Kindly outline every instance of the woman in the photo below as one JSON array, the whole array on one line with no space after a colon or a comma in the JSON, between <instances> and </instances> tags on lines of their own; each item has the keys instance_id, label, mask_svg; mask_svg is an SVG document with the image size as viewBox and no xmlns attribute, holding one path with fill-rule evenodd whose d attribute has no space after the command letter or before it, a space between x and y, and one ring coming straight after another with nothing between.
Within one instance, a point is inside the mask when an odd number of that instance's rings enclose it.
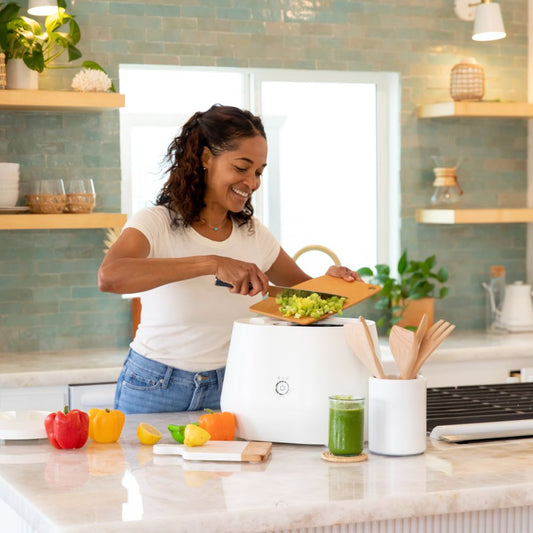
<instances>
[{"instance_id":1,"label":"woman","mask_svg":"<svg viewBox=\"0 0 533 533\"><path fill-rule=\"evenodd\" d=\"M156 201L156 206L144 209L130 218L120 236L108 252L98 272L99 290L116 293L143 293L141 321L117 383L115 407L127 413L218 409L229 342L234 320L248 315L250 306L267 293L269 283L288 286L310 279L284 251L274 237L253 215L251 196L259 187L267 159L266 135L261 120L248 111L228 106L215 105L205 112L197 112L187 122L168 148L169 176ZM359 278L357 273L345 267L333 266L327 273L351 281ZM233 286L227 289L215 286L215 277Z\"/></svg>"}]
</instances>

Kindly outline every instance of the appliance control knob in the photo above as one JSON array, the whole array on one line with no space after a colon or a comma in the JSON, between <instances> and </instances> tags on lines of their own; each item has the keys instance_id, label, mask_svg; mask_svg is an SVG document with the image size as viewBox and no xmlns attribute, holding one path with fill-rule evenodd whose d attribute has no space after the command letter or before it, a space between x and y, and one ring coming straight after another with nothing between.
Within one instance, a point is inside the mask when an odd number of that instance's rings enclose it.
<instances>
[{"instance_id":1,"label":"appliance control knob","mask_svg":"<svg viewBox=\"0 0 533 533\"><path fill-rule=\"evenodd\" d=\"M280 395L284 395L288 393L289 391L289 385L287 381L283 380L280 380L276 383L275 388L275 392Z\"/></svg>"}]
</instances>

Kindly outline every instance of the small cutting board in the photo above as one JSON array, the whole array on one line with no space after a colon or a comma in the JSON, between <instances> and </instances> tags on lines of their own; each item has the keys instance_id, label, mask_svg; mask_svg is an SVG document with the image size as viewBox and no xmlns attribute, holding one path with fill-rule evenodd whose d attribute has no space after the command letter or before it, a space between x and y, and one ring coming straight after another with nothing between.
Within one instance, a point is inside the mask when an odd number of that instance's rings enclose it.
<instances>
[{"instance_id":1,"label":"small cutting board","mask_svg":"<svg viewBox=\"0 0 533 533\"><path fill-rule=\"evenodd\" d=\"M209 441L201 446L190 447L180 444L155 444L153 447L153 453L157 455L181 455L185 460L208 461L226 461L249 462L263 462L271 455L272 443L268 442L228 441Z\"/></svg>"},{"instance_id":2,"label":"small cutting board","mask_svg":"<svg viewBox=\"0 0 533 533\"><path fill-rule=\"evenodd\" d=\"M296 288L340 295L347 298L343 306L343 310L348 308L368 298L382 290L380 286L357 281L351 282L347 282L340 278L326 275L312 279L293 286ZM307 325L332 316L333 315L325 315L317 319L309 317L296 318L294 317L284 317L280 312L275 297L268 297L248 308L253 312L303 325Z\"/></svg>"}]
</instances>

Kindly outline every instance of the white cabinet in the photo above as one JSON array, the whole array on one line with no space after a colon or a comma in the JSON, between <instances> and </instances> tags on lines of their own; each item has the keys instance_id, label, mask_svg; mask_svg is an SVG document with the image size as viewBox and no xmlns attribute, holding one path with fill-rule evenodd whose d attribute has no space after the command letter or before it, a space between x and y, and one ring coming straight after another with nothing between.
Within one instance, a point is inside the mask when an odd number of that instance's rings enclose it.
<instances>
[{"instance_id":1,"label":"white cabinet","mask_svg":"<svg viewBox=\"0 0 533 533\"><path fill-rule=\"evenodd\" d=\"M70 409L78 409L83 411L87 411L91 408L96 408L103 409L107 408L112 409L114 405L114 400L116 383L96 383L92 384L83 384L71 385L68 387L69 391L69 405Z\"/></svg>"},{"instance_id":2,"label":"white cabinet","mask_svg":"<svg viewBox=\"0 0 533 533\"><path fill-rule=\"evenodd\" d=\"M34 387L4 388L0 392L0 410L33 410L56 411L63 410L64 406L68 405L70 409L79 409L85 411L91 408L113 408L116 382L103 383Z\"/></svg>"},{"instance_id":3,"label":"white cabinet","mask_svg":"<svg viewBox=\"0 0 533 533\"><path fill-rule=\"evenodd\" d=\"M32 410L55 411L62 410L68 403L68 389L67 385L60 385L56 386L31 387L9 388L3 388L0 392L0 410Z\"/></svg>"}]
</instances>

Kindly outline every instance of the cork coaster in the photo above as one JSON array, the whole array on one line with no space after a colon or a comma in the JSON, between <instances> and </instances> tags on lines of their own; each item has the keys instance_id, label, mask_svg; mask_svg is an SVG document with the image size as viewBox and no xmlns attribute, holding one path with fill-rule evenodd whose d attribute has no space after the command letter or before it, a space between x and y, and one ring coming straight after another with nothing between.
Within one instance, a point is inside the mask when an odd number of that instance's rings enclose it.
<instances>
[{"instance_id":1,"label":"cork coaster","mask_svg":"<svg viewBox=\"0 0 533 533\"><path fill-rule=\"evenodd\" d=\"M332 462L341 463L345 463L362 462L368 460L368 456L366 454L362 453L356 456L338 456L333 454L328 450L322 452L321 456L324 460Z\"/></svg>"}]
</instances>

